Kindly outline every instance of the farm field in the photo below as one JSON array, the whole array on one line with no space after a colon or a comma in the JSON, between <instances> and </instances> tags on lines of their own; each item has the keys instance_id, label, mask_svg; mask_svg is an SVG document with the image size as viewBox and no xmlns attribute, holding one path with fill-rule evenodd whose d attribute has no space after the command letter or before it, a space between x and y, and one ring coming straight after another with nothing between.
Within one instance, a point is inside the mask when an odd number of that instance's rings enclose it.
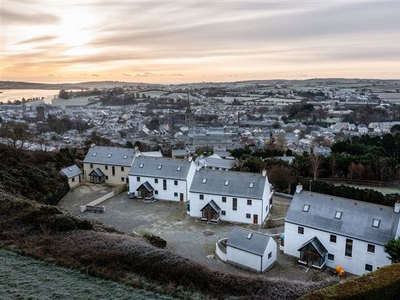
<instances>
[{"instance_id":1,"label":"farm field","mask_svg":"<svg viewBox=\"0 0 400 300\"><path fill-rule=\"evenodd\" d=\"M19 255L2 249L0 249L0 260L2 263L2 271L0 274L0 299L66 299L70 300L79 299L93 300L102 299L114 299L118 300L129 299L145 300L146 299L154 299L169 300L174 298L153 292L138 289L106 280L99 279L82 274L76 271L56 266L55 265Z\"/></svg>"}]
</instances>

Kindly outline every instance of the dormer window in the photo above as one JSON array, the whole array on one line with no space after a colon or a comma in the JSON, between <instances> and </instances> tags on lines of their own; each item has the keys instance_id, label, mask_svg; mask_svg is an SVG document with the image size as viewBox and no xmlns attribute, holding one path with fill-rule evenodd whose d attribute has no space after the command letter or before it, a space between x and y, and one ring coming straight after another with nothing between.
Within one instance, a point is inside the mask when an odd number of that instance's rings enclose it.
<instances>
[{"instance_id":1,"label":"dormer window","mask_svg":"<svg viewBox=\"0 0 400 300\"><path fill-rule=\"evenodd\" d=\"M225 182L225 186L228 186L229 184L229 180L226 180Z\"/></svg>"},{"instance_id":2,"label":"dormer window","mask_svg":"<svg viewBox=\"0 0 400 300\"><path fill-rule=\"evenodd\" d=\"M144 164L142 162L139 166L139 168L143 168Z\"/></svg>"},{"instance_id":3,"label":"dormer window","mask_svg":"<svg viewBox=\"0 0 400 300\"><path fill-rule=\"evenodd\" d=\"M97 154L97 152L94 152L92 155L94 158Z\"/></svg>"},{"instance_id":4,"label":"dormer window","mask_svg":"<svg viewBox=\"0 0 400 300\"><path fill-rule=\"evenodd\" d=\"M253 188L254 187L254 183L252 182L249 183L249 188Z\"/></svg>"},{"instance_id":5,"label":"dormer window","mask_svg":"<svg viewBox=\"0 0 400 300\"><path fill-rule=\"evenodd\" d=\"M373 219L373 221L372 226L376 228L379 228L380 224L380 220L376 219Z\"/></svg>"},{"instance_id":6,"label":"dormer window","mask_svg":"<svg viewBox=\"0 0 400 300\"><path fill-rule=\"evenodd\" d=\"M342 213L341 211L336 211L335 215L335 219L341 219Z\"/></svg>"},{"instance_id":7,"label":"dormer window","mask_svg":"<svg viewBox=\"0 0 400 300\"><path fill-rule=\"evenodd\" d=\"M162 165L158 165L157 169L160 170L162 169Z\"/></svg>"},{"instance_id":8,"label":"dormer window","mask_svg":"<svg viewBox=\"0 0 400 300\"><path fill-rule=\"evenodd\" d=\"M305 212L308 212L310 207L310 205L306 204L305 203L302 210Z\"/></svg>"}]
</instances>

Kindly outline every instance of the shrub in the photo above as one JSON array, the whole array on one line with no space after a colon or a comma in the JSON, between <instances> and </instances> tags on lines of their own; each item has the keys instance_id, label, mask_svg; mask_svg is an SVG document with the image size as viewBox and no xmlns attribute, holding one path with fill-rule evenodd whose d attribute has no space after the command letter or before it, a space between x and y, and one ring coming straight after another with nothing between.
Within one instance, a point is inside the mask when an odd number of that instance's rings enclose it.
<instances>
[{"instance_id":1,"label":"shrub","mask_svg":"<svg viewBox=\"0 0 400 300\"><path fill-rule=\"evenodd\" d=\"M167 244L167 242L165 240L158 236L152 235L147 233L142 236L147 240L154 246L162 249L166 248Z\"/></svg>"}]
</instances>

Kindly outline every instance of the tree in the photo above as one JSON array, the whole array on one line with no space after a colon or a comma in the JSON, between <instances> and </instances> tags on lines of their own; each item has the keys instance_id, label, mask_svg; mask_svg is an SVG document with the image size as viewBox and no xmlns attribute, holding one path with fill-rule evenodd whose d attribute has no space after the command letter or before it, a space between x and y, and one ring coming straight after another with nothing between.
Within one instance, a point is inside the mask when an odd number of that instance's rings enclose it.
<instances>
[{"instance_id":1,"label":"tree","mask_svg":"<svg viewBox=\"0 0 400 300\"><path fill-rule=\"evenodd\" d=\"M396 238L398 239L390 239L384 246L384 252L388 254L390 259L391 259L392 263L396 263L400 261L400 238Z\"/></svg>"},{"instance_id":2,"label":"tree","mask_svg":"<svg viewBox=\"0 0 400 300\"><path fill-rule=\"evenodd\" d=\"M321 162L322 162L322 157L313 153L311 153L310 157L311 171L312 169L313 179L315 181L317 179L319 174Z\"/></svg>"},{"instance_id":3,"label":"tree","mask_svg":"<svg viewBox=\"0 0 400 300\"><path fill-rule=\"evenodd\" d=\"M11 146L15 149L23 149L27 142L32 138L32 134L29 130L27 125L23 123L12 123L10 122L3 125L0 130L0 136L6 139L7 139L9 146Z\"/></svg>"}]
</instances>

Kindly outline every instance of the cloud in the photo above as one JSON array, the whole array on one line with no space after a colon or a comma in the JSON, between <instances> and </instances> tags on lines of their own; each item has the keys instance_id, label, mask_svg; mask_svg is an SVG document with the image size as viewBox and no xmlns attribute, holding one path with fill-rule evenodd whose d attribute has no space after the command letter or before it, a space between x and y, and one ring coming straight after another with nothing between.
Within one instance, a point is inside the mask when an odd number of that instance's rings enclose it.
<instances>
[{"instance_id":1,"label":"cloud","mask_svg":"<svg viewBox=\"0 0 400 300\"><path fill-rule=\"evenodd\" d=\"M54 14L46 13L40 10L36 11L23 12L14 8L12 11L6 8L7 0L3 5L1 13L2 21L4 25L10 25L17 24L15 25L30 24L43 24L52 23L54 24L59 22L60 18Z\"/></svg>"}]
</instances>

